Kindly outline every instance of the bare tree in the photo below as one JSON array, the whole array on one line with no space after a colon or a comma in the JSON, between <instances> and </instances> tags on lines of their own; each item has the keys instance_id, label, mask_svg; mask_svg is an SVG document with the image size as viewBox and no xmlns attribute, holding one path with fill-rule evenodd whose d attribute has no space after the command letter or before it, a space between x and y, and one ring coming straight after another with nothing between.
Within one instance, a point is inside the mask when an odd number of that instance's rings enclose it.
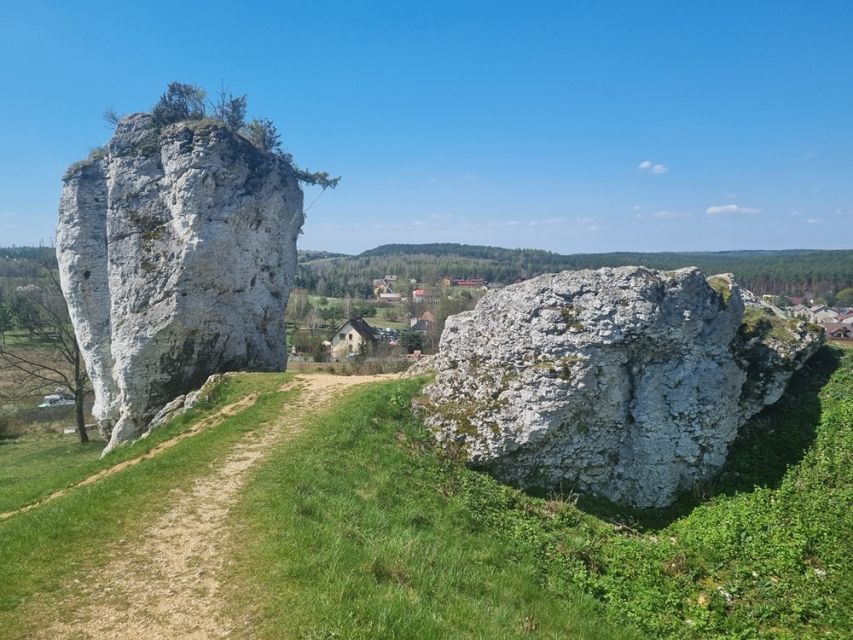
<instances>
[{"instance_id":1,"label":"bare tree","mask_svg":"<svg viewBox=\"0 0 853 640\"><path fill-rule=\"evenodd\" d=\"M14 382L12 394L18 397L30 397L41 392L50 385L58 385L68 389L74 398L76 427L80 442L89 442L85 423L84 402L89 382L84 361L75 336L57 274L45 265L41 265L41 276L37 283L19 288L13 309L20 309L23 315L18 317L19 325L28 330L30 336L26 342L0 345L0 363L12 378Z\"/></svg>"}]
</instances>

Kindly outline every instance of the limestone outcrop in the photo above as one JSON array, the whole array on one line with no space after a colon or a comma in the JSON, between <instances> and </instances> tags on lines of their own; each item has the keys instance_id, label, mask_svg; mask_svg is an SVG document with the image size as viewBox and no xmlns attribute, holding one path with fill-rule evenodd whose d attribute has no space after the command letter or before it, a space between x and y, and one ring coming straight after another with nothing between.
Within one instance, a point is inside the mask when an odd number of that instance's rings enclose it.
<instances>
[{"instance_id":1,"label":"limestone outcrop","mask_svg":"<svg viewBox=\"0 0 853 640\"><path fill-rule=\"evenodd\" d=\"M56 240L61 280L75 329L95 391L94 413L111 449L148 431L150 422L168 402L200 386L210 375L231 370L281 371L287 364L284 313L296 268L296 240L303 223L303 195L292 166L282 157L261 151L214 119L193 120L160 127L149 114L136 114L122 119L108 145L70 168L64 178Z\"/></svg>"},{"instance_id":2,"label":"limestone outcrop","mask_svg":"<svg viewBox=\"0 0 853 640\"><path fill-rule=\"evenodd\" d=\"M695 268L662 273L637 266L547 274L485 295L474 310L448 318L438 353L430 365L437 373L420 404L440 445L507 482L527 488L562 488L600 495L618 503L656 508L670 504L679 492L713 476L723 464L740 426L765 406L779 399L790 377L821 345L821 331L800 321L781 318L741 291L728 274L707 278Z\"/></svg>"}]
</instances>

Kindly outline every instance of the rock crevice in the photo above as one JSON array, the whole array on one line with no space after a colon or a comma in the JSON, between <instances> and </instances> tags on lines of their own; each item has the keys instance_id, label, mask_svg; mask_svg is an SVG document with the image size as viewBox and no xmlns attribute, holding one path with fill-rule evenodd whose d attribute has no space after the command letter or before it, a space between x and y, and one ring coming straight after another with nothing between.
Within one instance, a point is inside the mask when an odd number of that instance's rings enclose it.
<instances>
[{"instance_id":1,"label":"rock crevice","mask_svg":"<svg viewBox=\"0 0 853 640\"><path fill-rule=\"evenodd\" d=\"M61 280L73 323L95 391L94 415L109 442L108 449L143 435L159 410L174 398L200 386L212 374L233 370L282 370L286 365L284 313L296 267L296 240L303 223L303 194L293 169L282 157L261 151L216 120L187 121L160 128L149 114L136 114L122 119L106 148L70 168L64 179L56 241Z\"/></svg>"},{"instance_id":2,"label":"rock crevice","mask_svg":"<svg viewBox=\"0 0 853 640\"><path fill-rule=\"evenodd\" d=\"M760 409L779 399L791 374L821 345L821 334L798 322L775 317L725 275L707 279L696 268L663 273L639 266L549 274L487 294L473 310L448 319L433 366L438 375L425 391L426 420L441 444L507 482L530 488L567 487L604 496L618 503L647 507L669 505L679 492L709 478L721 467L740 426Z\"/></svg>"}]
</instances>

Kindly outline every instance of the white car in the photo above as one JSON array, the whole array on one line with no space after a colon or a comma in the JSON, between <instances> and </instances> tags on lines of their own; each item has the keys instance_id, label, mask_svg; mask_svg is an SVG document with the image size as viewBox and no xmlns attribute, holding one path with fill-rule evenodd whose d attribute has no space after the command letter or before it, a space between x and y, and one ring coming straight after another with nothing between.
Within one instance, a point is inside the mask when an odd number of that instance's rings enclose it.
<instances>
[{"instance_id":1,"label":"white car","mask_svg":"<svg viewBox=\"0 0 853 640\"><path fill-rule=\"evenodd\" d=\"M37 406L40 408L74 405L75 403L74 399L64 395L55 394L45 396L42 402Z\"/></svg>"}]
</instances>

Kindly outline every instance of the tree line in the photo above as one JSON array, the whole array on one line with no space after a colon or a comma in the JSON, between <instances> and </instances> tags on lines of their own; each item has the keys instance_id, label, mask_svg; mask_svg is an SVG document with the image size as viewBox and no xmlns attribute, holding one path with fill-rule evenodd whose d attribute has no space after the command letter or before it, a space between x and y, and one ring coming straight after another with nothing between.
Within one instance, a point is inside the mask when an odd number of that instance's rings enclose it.
<instances>
[{"instance_id":1,"label":"tree line","mask_svg":"<svg viewBox=\"0 0 853 640\"><path fill-rule=\"evenodd\" d=\"M517 249L448 243L419 245L385 245L354 256L301 261L298 268L297 285L322 295L369 297L372 279L386 274L395 274L403 283L413 279L431 285L444 276L463 278L481 277L490 282L507 284L545 273L565 270L638 265L664 270L695 266L707 274L732 273L740 284L758 294L768 293L812 297L826 297L853 286L853 250L807 251L803 250L657 253L621 252L616 253L564 255L541 250Z\"/></svg>"}]
</instances>

